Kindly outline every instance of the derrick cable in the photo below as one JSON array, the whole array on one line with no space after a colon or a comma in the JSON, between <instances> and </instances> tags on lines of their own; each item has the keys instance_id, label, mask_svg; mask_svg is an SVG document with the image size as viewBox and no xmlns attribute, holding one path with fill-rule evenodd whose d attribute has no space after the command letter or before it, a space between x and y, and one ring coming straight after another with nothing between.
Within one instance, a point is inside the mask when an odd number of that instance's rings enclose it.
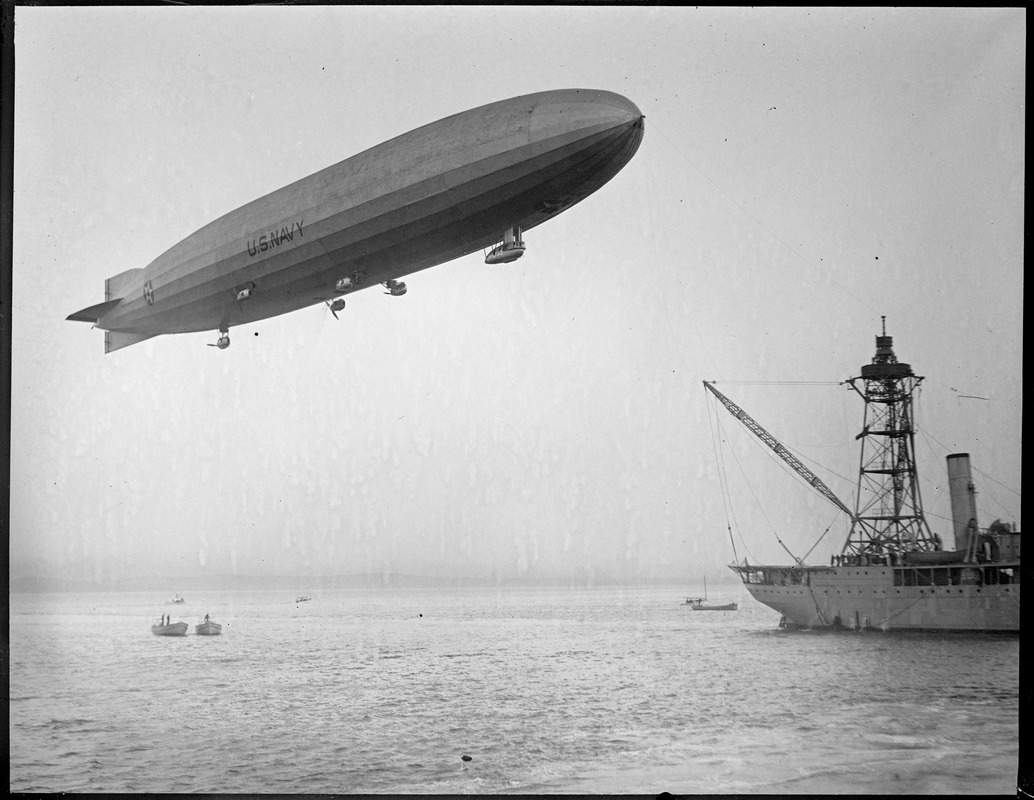
<instances>
[{"instance_id":1,"label":"derrick cable","mask_svg":"<svg viewBox=\"0 0 1034 800\"><path fill-rule=\"evenodd\" d=\"M853 518L855 514L829 488L816 474L809 469L783 444L740 406L727 397L716 388L713 382L705 381L704 385L707 390L714 394L733 416L757 438L759 439L784 462L793 469L796 474L842 511Z\"/></svg>"},{"instance_id":2,"label":"derrick cable","mask_svg":"<svg viewBox=\"0 0 1034 800\"><path fill-rule=\"evenodd\" d=\"M785 386L796 386L800 385L807 386L838 386L842 382L833 381L740 381L724 380L720 382L724 384L745 385L762 385ZM718 381L713 382L718 384Z\"/></svg>"},{"instance_id":3,"label":"derrick cable","mask_svg":"<svg viewBox=\"0 0 1034 800\"><path fill-rule=\"evenodd\" d=\"M848 483L854 483L851 479L830 468L814 459L807 456L801 451L787 445L781 440L779 441L784 444L785 448L793 453L803 461L807 461L827 472L835 475Z\"/></svg>"},{"instance_id":4,"label":"derrick cable","mask_svg":"<svg viewBox=\"0 0 1034 800\"><path fill-rule=\"evenodd\" d=\"M727 527L730 527L730 508L731 500L728 496L728 492L724 468L724 464L720 450L717 445L715 430L712 420L711 421L710 407L708 407L709 415L709 431L711 435L712 443L712 447L714 452L715 462L719 467L718 472L720 491L723 502L723 508L726 517Z\"/></svg>"},{"instance_id":5,"label":"derrick cable","mask_svg":"<svg viewBox=\"0 0 1034 800\"><path fill-rule=\"evenodd\" d=\"M803 483L825 497L825 495L808 482L800 473L795 470L783 459L763 441L752 435L750 438L761 450L768 459L775 464L786 474ZM787 451L797 452L783 445ZM845 477L833 472L843 479ZM818 464L818 462L812 461L812 463ZM742 426L742 420L739 420Z\"/></svg>"},{"instance_id":6,"label":"derrick cable","mask_svg":"<svg viewBox=\"0 0 1034 800\"><path fill-rule=\"evenodd\" d=\"M831 625L831 623L828 619L823 611L819 602L815 594L814 589L809 581L807 584L810 596L813 602L820 621L824 625Z\"/></svg>"},{"instance_id":7,"label":"derrick cable","mask_svg":"<svg viewBox=\"0 0 1034 800\"><path fill-rule=\"evenodd\" d=\"M731 498L731 493L728 485L727 472L724 461L724 451L720 445L721 437L723 432L721 420L718 414L713 414L713 427L711 428L713 445L716 451L716 461L719 467L720 484L723 490L723 503L726 507L727 527L730 518L738 524L736 529L745 552L749 558L756 560L741 532L741 527L736 518L735 511ZM712 418L710 412L712 407L708 405L709 413L709 422ZM715 429L719 430L716 440Z\"/></svg>"},{"instance_id":8,"label":"derrick cable","mask_svg":"<svg viewBox=\"0 0 1034 800\"><path fill-rule=\"evenodd\" d=\"M779 536L761 504L759 499L756 494L751 483L746 474L735 452L733 452L734 459L744 479L754 498L758 508L768 524L777 541L790 556L796 564L801 565L801 560L796 557L785 544Z\"/></svg>"},{"instance_id":9,"label":"derrick cable","mask_svg":"<svg viewBox=\"0 0 1034 800\"><path fill-rule=\"evenodd\" d=\"M738 554L736 549L730 522L731 506L731 497L729 493L725 473L723 457L717 443L715 428L711 421L711 407L708 403L709 419L709 425L716 462L719 466L719 481L726 518L727 526L734 555L734 563L738 563ZM707 394L705 390L705 405L707 402ZM717 414L714 419L717 420Z\"/></svg>"},{"instance_id":10,"label":"derrick cable","mask_svg":"<svg viewBox=\"0 0 1034 800\"><path fill-rule=\"evenodd\" d=\"M805 554L802 559L802 562L805 561L812 552L831 529L835 523L837 518L839 518L839 514L829 525L816 541L812 546Z\"/></svg>"},{"instance_id":11,"label":"derrick cable","mask_svg":"<svg viewBox=\"0 0 1034 800\"><path fill-rule=\"evenodd\" d=\"M769 433L785 450L793 454L795 458L802 462L806 461L827 473L832 474L851 484L853 480L828 467L818 461L807 456L801 451L786 444L785 440L781 438L777 439L773 434ZM755 385L827 385L838 386L842 382L802 381L796 382L788 381L720 381L724 384ZM741 418L735 417L744 426L749 428ZM810 487L822 494L815 486L809 483ZM755 419L754 423L763 428ZM712 381L715 386L719 381ZM819 445L808 445L815 447Z\"/></svg>"},{"instance_id":12,"label":"derrick cable","mask_svg":"<svg viewBox=\"0 0 1034 800\"><path fill-rule=\"evenodd\" d=\"M780 455L768 441L764 441L768 448L761 448L768 458L776 461L784 472L792 471L796 479L802 479L815 490L820 492L825 497L835 503L841 511L846 511L853 520L854 514L848 510L846 506L823 484L825 491L821 490L808 480L796 469L786 462L786 459L782 456L777 460L773 458L773 454ZM754 436L750 437L755 440L759 438L757 433L749 428L744 418L750 419L758 428L765 432L770 439L775 442L785 451L789 452L791 449L783 445L782 441L777 439L765 429L737 405L733 403L733 405L742 415L733 412L733 416L738 420L743 427L747 427ZM835 521L835 518L815 542L804 557L805 560L830 530ZM805 561L796 557L782 541L777 534L775 534L777 539L786 552L791 556L798 565L803 566ZM728 407L712 386L709 389L707 381L704 384L705 390L712 394L715 394L715 398L723 403L731 412L733 409ZM821 479L811 473L814 478L821 483ZM774 527L769 521L770 527L773 527L773 533L775 533ZM807 458L813 463L817 464L819 463Z\"/></svg>"}]
</instances>

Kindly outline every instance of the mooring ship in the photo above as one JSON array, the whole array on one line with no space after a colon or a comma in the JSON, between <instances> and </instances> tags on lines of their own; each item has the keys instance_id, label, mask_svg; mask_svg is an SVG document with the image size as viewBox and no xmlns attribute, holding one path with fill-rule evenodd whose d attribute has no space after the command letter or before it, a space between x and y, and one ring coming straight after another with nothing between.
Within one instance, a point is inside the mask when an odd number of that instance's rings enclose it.
<instances>
[{"instance_id":1,"label":"mooring ship","mask_svg":"<svg viewBox=\"0 0 1034 800\"><path fill-rule=\"evenodd\" d=\"M736 417L816 489L851 517L850 532L840 553L832 557L830 566L807 566L802 561L788 566L730 564L754 598L782 614L781 627L901 630L1020 631L1020 531L997 520L986 528L978 527L974 487L968 453L947 456L955 550L945 550L940 536L930 530L923 512L914 454L913 395L923 378L914 374L909 364L898 362L884 324L883 334L876 337L876 353L871 363L861 367L860 375L847 381L865 402L865 418L861 434L861 464L853 512L830 489L744 411L706 381L705 386Z\"/></svg>"}]
</instances>

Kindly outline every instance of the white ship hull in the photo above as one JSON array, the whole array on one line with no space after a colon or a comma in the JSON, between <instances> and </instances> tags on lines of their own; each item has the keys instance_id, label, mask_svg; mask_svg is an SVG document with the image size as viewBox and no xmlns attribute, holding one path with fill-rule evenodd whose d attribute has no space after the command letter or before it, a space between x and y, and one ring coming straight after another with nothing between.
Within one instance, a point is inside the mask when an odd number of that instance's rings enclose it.
<instances>
[{"instance_id":1,"label":"white ship hull","mask_svg":"<svg viewBox=\"0 0 1034 800\"><path fill-rule=\"evenodd\" d=\"M969 570L963 566L926 568L874 566L842 567L733 567L743 578L747 589L755 599L781 613L787 626L810 628L830 628L896 630L997 631L1018 632L1020 628L1019 562ZM916 582L917 575L926 585L903 585ZM979 578L980 583L962 582Z\"/></svg>"}]
</instances>

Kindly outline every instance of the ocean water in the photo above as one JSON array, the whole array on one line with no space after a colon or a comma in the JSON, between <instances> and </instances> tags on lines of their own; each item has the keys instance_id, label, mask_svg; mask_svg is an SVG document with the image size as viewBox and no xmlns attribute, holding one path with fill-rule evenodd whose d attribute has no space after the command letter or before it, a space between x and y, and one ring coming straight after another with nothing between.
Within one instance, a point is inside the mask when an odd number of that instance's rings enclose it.
<instances>
[{"instance_id":1,"label":"ocean water","mask_svg":"<svg viewBox=\"0 0 1034 800\"><path fill-rule=\"evenodd\" d=\"M776 614L735 589L722 597L740 601L740 612L694 612L681 604L688 587L574 589L399 589L311 592L312 602L295 604L295 592L190 592L185 606L163 605L169 593L15 594L10 595L10 790L19 792L380 793L1015 793L1018 763L1019 640L1017 636L781 631ZM155 638L148 627L165 611L191 624L187 638ZM225 625L222 637L195 637L192 626L207 612Z\"/></svg>"}]
</instances>

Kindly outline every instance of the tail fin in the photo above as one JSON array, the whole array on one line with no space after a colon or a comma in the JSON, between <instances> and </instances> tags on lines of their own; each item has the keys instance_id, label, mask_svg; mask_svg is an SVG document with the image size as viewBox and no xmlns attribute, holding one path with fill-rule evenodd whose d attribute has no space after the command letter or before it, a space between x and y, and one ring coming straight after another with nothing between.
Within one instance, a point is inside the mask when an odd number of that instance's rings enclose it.
<instances>
[{"instance_id":1,"label":"tail fin","mask_svg":"<svg viewBox=\"0 0 1034 800\"><path fill-rule=\"evenodd\" d=\"M122 301L119 299L112 299L81 310L69 315L66 319L72 321L78 321L91 322L95 324Z\"/></svg>"},{"instance_id":2,"label":"tail fin","mask_svg":"<svg viewBox=\"0 0 1034 800\"><path fill-rule=\"evenodd\" d=\"M138 293L144 289L142 278L145 269L137 268L122 272L105 280L105 301L73 313L67 317L68 320L92 322L96 325L124 299ZM157 334L142 334L105 331L105 353L109 353L150 338Z\"/></svg>"},{"instance_id":3,"label":"tail fin","mask_svg":"<svg viewBox=\"0 0 1034 800\"><path fill-rule=\"evenodd\" d=\"M105 301L124 298L129 294L130 290L142 288L142 282L136 279L142 275L145 269L137 268L125 271L109 278L105 280ZM133 284L139 284L135 287Z\"/></svg>"},{"instance_id":4,"label":"tail fin","mask_svg":"<svg viewBox=\"0 0 1034 800\"><path fill-rule=\"evenodd\" d=\"M114 351L137 343L153 337L157 334L143 334L125 333L113 331L105 331L105 354L110 353Z\"/></svg>"},{"instance_id":5,"label":"tail fin","mask_svg":"<svg viewBox=\"0 0 1034 800\"><path fill-rule=\"evenodd\" d=\"M66 320L91 322L95 324L108 313L133 291L137 288L133 286L138 276L143 273L144 269L133 269L121 273L105 280L105 301L83 309L68 316ZM143 287L141 282L139 289Z\"/></svg>"}]
</instances>

